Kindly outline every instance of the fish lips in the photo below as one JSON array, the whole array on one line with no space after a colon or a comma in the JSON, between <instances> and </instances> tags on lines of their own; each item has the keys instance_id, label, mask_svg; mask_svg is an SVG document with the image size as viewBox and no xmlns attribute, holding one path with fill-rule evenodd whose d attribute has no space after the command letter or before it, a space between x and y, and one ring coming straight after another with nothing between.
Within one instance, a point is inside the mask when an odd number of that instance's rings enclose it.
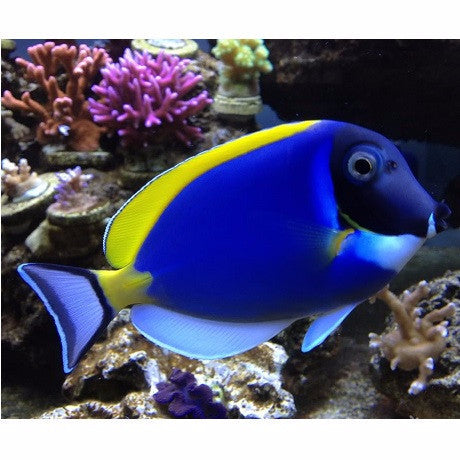
<instances>
[{"instance_id":1,"label":"fish lips","mask_svg":"<svg viewBox=\"0 0 460 460\"><path fill-rule=\"evenodd\" d=\"M440 233L441 231L445 230L449 227L447 220L451 216L451 211L449 207L444 203L442 202L437 204L435 210L433 214L434 218L436 233Z\"/></svg>"},{"instance_id":2,"label":"fish lips","mask_svg":"<svg viewBox=\"0 0 460 460\"><path fill-rule=\"evenodd\" d=\"M449 207L445 203L441 202L442 203L437 203L434 210L431 214L428 220L428 226L427 237L430 238L441 232L445 230L449 227L447 220L451 216L451 211Z\"/></svg>"}]
</instances>

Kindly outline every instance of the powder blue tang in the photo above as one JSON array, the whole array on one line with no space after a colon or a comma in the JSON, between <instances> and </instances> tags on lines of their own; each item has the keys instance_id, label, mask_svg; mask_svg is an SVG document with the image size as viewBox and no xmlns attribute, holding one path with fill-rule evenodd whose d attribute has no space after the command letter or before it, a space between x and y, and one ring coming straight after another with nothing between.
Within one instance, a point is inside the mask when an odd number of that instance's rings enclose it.
<instances>
[{"instance_id":1,"label":"powder blue tang","mask_svg":"<svg viewBox=\"0 0 460 460\"><path fill-rule=\"evenodd\" d=\"M142 334L153 342L190 357L206 359L221 358L243 352L269 339L296 320L312 314L320 314L306 333L302 350L308 351L322 342L358 304L384 287L425 241L443 228L449 212L446 206L435 202L416 180L398 149L389 140L374 132L348 123L323 120L289 124L258 132L217 147L190 159L152 180L129 200L112 219L107 228L104 243L107 259L116 270L87 270L48 264L23 264L18 272L38 293L55 320L63 346L64 369L69 372L118 311L131 304L131 319ZM82 317L78 299L85 295L86 315Z\"/></svg>"}]
</instances>

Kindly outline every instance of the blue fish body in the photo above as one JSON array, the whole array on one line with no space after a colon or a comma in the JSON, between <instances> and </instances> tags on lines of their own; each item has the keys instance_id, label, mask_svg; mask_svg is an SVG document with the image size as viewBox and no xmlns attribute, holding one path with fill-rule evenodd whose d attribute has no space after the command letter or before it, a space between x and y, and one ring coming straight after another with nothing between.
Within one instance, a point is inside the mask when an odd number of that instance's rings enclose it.
<instances>
[{"instance_id":1,"label":"blue fish body","mask_svg":"<svg viewBox=\"0 0 460 460\"><path fill-rule=\"evenodd\" d=\"M297 319L316 313L323 314L307 332L302 349L307 351L322 342L358 304L385 286L429 236L433 236L448 211L434 202L413 177L403 158L391 142L372 131L342 122L320 121L289 124L249 135L193 157L154 179L130 199L112 219L107 228L104 243L106 255L115 271L73 269L47 264L23 264L18 272L37 292L54 318L63 344L64 369L69 372L118 310L132 304L131 319L143 335L155 343L190 357L219 358L242 352L270 338ZM85 324L81 318L81 305L74 298L86 294L88 316Z\"/></svg>"},{"instance_id":2,"label":"blue fish body","mask_svg":"<svg viewBox=\"0 0 460 460\"><path fill-rule=\"evenodd\" d=\"M359 261L352 255L333 259L327 250L332 241L344 228L339 224L331 177L328 173L330 145L318 141L316 132L311 129L273 144L259 148L244 156L227 162L205 173L183 190L166 209L145 240L133 265L140 272L148 271L154 280L147 292L161 304L194 315L231 320L259 321L274 318L295 318L369 297L395 274L392 270L385 270L371 262Z\"/></svg>"}]
</instances>

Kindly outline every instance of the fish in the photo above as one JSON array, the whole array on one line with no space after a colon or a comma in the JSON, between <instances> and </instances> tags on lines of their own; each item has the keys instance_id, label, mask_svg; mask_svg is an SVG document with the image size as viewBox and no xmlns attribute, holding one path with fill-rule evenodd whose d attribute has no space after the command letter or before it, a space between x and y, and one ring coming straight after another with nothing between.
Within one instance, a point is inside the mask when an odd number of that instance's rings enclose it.
<instances>
[{"instance_id":1,"label":"fish","mask_svg":"<svg viewBox=\"0 0 460 460\"><path fill-rule=\"evenodd\" d=\"M59 133L66 137L70 135L70 126L63 124L62 124L58 126L58 129Z\"/></svg>"},{"instance_id":2,"label":"fish","mask_svg":"<svg viewBox=\"0 0 460 460\"><path fill-rule=\"evenodd\" d=\"M374 131L346 122L330 120L311 120L283 124L246 135L189 158L154 178L132 196L109 221L103 239L103 250L113 270L96 270L45 263L25 263L18 267L19 274L39 296L55 323L61 341L63 370L70 373L116 315L124 308L130 307L130 320L142 335L155 344L193 359L219 359L245 352L272 338L298 319L318 315L305 334L301 348L306 353L321 344L360 303L372 296L390 282L426 240L445 228L450 211L446 204L435 201L416 179L401 153L391 141Z\"/></svg>"}]
</instances>

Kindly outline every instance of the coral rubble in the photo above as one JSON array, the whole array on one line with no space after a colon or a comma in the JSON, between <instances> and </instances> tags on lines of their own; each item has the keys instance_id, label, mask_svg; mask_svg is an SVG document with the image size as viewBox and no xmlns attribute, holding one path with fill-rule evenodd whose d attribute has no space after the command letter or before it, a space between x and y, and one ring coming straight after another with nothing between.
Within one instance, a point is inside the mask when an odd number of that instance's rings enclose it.
<instances>
[{"instance_id":1,"label":"coral rubble","mask_svg":"<svg viewBox=\"0 0 460 460\"><path fill-rule=\"evenodd\" d=\"M160 409L152 399L146 399L144 393L140 392L131 392L119 402L115 403L95 401L87 401L77 404L73 404L47 411L38 418L45 419L124 419L128 418L133 419L156 419L167 418L167 416L163 415Z\"/></svg>"},{"instance_id":2,"label":"coral rubble","mask_svg":"<svg viewBox=\"0 0 460 460\"><path fill-rule=\"evenodd\" d=\"M40 121L36 133L36 138L41 145L54 144L65 144L69 149L79 151L93 151L98 149L100 136L104 129L93 123L89 114L85 92L103 65L111 60L105 50L100 48L91 49L85 45L77 47L64 44L56 46L54 42L47 42L27 48L33 62L18 57L15 62L26 70L25 76L28 80L36 82L46 91L47 101L43 104L33 99L29 92L24 92L19 100L9 91L5 91L2 98L2 103L8 108L34 114ZM67 79L64 90L59 87L59 72L63 67Z\"/></svg>"}]
</instances>

